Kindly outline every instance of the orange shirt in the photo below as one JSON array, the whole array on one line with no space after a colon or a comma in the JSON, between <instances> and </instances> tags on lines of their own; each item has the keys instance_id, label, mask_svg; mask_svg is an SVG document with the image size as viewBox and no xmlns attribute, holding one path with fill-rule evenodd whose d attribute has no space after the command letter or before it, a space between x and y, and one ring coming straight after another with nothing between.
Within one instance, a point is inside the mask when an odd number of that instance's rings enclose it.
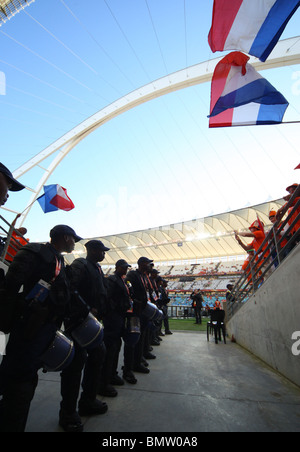
<instances>
[{"instance_id":1,"label":"orange shirt","mask_svg":"<svg viewBox=\"0 0 300 452\"><path fill-rule=\"evenodd\" d=\"M248 256L246 260L244 262L242 268L243 271L245 271L249 265L250 261L250 257Z\"/></svg>"},{"instance_id":2,"label":"orange shirt","mask_svg":"<svg viewBox=\"0 0 300 452\"><path fill-rule=\"evenodd\" d=\"M276 239L278 243L284 234L284 230L283 230L278 234L276 234ZM281 241L280 246L281 249L285 247L288 242L289 241L285 238ZM282 225L282 222L281 222L278 227L279 230ZM285 228L287 227L286 225Z\"/></svg>"},{"instance_id":3,"label":"orange shirt","mask_svg":"<svg viewBox=\"0 0 300 452\"><path fill-rule=\"evenodd\" d=\"M252 278L250 263L251 259L252 261L253 256L248 256L246 260L245 260L243 264L242 269L245 273L247 277L247 278L249 282Z\"/></svg>"},{"instance_id":4,"label":"orange shirt","mask_svg":"<svg viewBox=\"0 0 300 452\"><path fill-rule=\"evenodd\" d=\"M12 238L14 239L10 241L11 247L9 244L5 258L6 261L11 262L13 261L13 259L19 250L20 249L27 244L26 240L14 231L12 234Z\"/></svg>"},{"instance_id":5,"label":"orange shirt","mask_svg":"<svg viewBox=\"0 0 300 452\"><path fill-rule=\"evenodd\" d=\"M253 234L255 235L255 237L252 243L251 242L251 247L257 252L261 246L265 239L265 234L264 232L260 230L256 230Z\"/></svg>"}]
</instances>

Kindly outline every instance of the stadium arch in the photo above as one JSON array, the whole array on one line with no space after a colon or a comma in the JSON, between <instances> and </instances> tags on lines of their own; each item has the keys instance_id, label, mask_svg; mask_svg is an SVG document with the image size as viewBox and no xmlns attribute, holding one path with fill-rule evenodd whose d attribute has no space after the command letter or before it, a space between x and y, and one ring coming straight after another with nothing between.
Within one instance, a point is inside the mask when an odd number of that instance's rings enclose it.
<instances>
[{"instance_id":1,"label":"stadium arch","mask_svg":"<svg viewBox=\"0 0 300 452\"><path fill-rule=\"evenodd\" d=\"M209 82L211 79L215 68L218 63L223 57L223 56L184 69L166 76L137 89L108 105L86 120L81 123L35 156L12 173L17 180L34 167L38 166L44 170L44 174L35 189L27 187L33 194L30 200L28 208L24 212L22 216L21 225L23 224L30 211L32 205L39 196L43 187L51 175L66 156L83 140L90 134L109 121L126 112L144 103L173 92L192 86ZM277 68L299 64L300 58L300 36L280 41L270 56L267 62L263 63L256 58L250 57L250 63L259 71ZM55 154L55 156L48 168L42 168L41 163L50 157Z\"/></svg>"}]
</instances>

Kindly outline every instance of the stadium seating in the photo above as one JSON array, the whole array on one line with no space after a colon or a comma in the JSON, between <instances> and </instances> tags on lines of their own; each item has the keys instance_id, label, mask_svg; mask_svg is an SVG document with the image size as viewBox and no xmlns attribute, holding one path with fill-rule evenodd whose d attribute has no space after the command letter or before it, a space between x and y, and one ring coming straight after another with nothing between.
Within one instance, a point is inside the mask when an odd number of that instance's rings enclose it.
<instances>
[{"instance_id":1,"label":"stadium seating","mask_svg":"<svg viewBox=\"0 0 300 452\"><path fill-rule=\"evenodd\" d=\"M184 308L191 308L188 312L192 315L193 311L191 307L192 301L190 297L194 290L200 289L204 299L203 309L213 308L216 301L224 302L228 283L235 283L242 273L241 269L243 262L235 260L226 262L219 261L215 262L207 262L194 264L162 265L164 264L155 265L155 268L160 272L160 276L168 280L168 285L169 295L171 299L168 307L172 308L173 315L179 316L184 315ZM107 267L103 266L103 271L107 276L113 273L115 267ZM133 265L132 268L136 269L138 265Z\"/></svg>"}]
</instances>

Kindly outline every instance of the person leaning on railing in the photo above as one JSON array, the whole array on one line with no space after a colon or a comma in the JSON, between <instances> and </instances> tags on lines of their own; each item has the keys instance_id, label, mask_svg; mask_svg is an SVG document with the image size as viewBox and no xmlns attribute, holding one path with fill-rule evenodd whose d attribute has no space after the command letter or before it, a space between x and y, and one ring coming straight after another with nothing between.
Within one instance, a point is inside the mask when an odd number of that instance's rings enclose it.
<instances>
[{"instance_id":1,"label":"person leaning on railing","mask_svg":"<svg viewBox=\"0 0 300 452\"><path fill-rule=\"evenodd\" d=\"M22 227L23 228L16 229L12 232L11 239L5 256L5 260L11 263L19 250L28 243L29 240L24 238L25 234L27 234L27 229Z\"/></svg>"},{"instance_id":2,"label":"person leaning on railing","mask_svg":"<svg viewBox=\"0 0 300 452\"><path fill-rule=\"evenodd\" d=\"M260 224L257 219L255 222L253 222L249 228L249 232L241 232L235 231L235 238L238 242L241 247L249 254L249 258L244 263L242 269L246 272L249 283L253 283L256 281L252 281L252 274L251 261L255 255L255 263L252 262L252 265L256 267L256 269L253 268L254 273L256 273L256 277L260 277L262 273L262 267L269 252L264 253L267 243L258 255L258 252L266 237L264 232L262 223ZM250 244L246 245L241 241L240 236L247 238L253 238L253 240ZM257 273L258 268L259 272ZM257 262L260 260L258 264Z\"/></svg>"},{"instance_id":3,"label":"person leaning on railing","mask_svg":"<svg viewBox=\"0 0 300 452\"><path fill-rule=\"evenodd\" d=\"M266 235L270 235L268 240L271 245L273 245L273 249L271 253L272 255L274 269L279 266L279 261L277 257L277 253L281 250L283 250L288 243L290 235L286 235L286 231L287 232L289 228L288 224L282 227L282 223L277 224L277 218L276 220L277 211L271 210L269 213L269 219L273 226L267 231L266 230ZM285 251L283 257L285 257L286 253ZM281 244L278 246L278 242ZM272 231L272 234L269 233Z\"/></svg>"},{"instance_id":4,"label":"person leaning on railing","mask_svg":"<svg viewBox=\"0 0 300 452\"><path fill-rule=\"evenodd\" d=\"M286 210L287 206L293 197L293 199L287 213L288 217L292 212L294 208L295 210L291 216L288 220L289 227L296 221L296 222L292 228L291 232L290 232L292 236L296 234L300 227L300 204L296 207L297 203L299 203L300 199L300 193L299 184L295 183L285 189L288 191L289 195L285 196L284 199L286 202L278 211L276 215L276 220L281 220ZM299 242L298 238L292 245L289 251ZM299 195L294 198L296 191Z\"/></svg>"},{"instance_id":5,"label":"person leaning on railing","mask_svg":"<svg viewBox=\"0 0 300 452\"><path fill-rule=\"evenodd\" d=\"M245 275L247 278L249 284L252 285L253 283L252 278L252 274L253 272L251 266L251 262L253 259L255 254L255 250L253 249L249 250L248 251L248 255L242 266L242 270L244 271ZM256 260L257 262L257 258L256 256ZM260 273L261 275L261 272Z\"/></svg>"}]
</instances>

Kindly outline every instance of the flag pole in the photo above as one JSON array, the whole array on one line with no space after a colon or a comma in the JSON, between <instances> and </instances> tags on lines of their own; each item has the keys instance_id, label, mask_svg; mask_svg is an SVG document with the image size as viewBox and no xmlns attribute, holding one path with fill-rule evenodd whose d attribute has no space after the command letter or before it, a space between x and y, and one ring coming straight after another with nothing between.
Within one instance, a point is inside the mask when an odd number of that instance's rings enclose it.
<instances>
[{"instance_id":1,"label":"flag pole","mask_svg":"<svg viewBox=\"0 0 300 452\"><path fill-rule=\"evenodd\" d=\"M27 210L36 202L38 198L36 199L32 202L32 203L28 205L20 215L22 216L25 212Z\"/></svg>"}]
</instances>

